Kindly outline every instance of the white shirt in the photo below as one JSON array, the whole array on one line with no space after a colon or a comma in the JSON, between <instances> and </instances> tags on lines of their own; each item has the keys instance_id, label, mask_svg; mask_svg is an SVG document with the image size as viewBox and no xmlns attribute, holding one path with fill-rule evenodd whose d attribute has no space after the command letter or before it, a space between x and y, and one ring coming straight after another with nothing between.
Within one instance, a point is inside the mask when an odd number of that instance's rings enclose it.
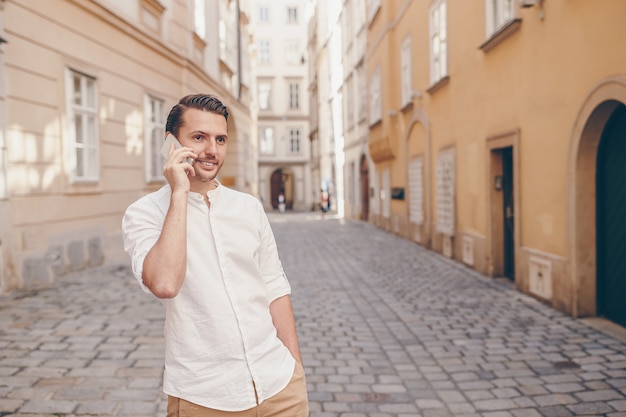
<instances>
[{"instance_id":1,"label":"white shirt","mask_svg":"<svg viewBox=\"0 0 626 417\"><path fill-rule=\"evenodd\" d=\"M295 365L295 359L277 336L269 310L270 302L290 293L290 286L280 263L274 237L262 205L252 196L219 185L209 192L210 209L201 194L190 192L188 197L187 246L187 270L183 285L175 298L162 300L165 307L165 338L166 344L164 382L164 393L205 407L226 411L242 411L256 406L255 386L259 403L281 391L290 381ZM142 281L142 272L144 259L159 237L170 202L171 188L167 186L138 200L127 209L122 222L125 250L131 256L133 273L145 290L149 291Z\"/></svg>"}]
</instances>

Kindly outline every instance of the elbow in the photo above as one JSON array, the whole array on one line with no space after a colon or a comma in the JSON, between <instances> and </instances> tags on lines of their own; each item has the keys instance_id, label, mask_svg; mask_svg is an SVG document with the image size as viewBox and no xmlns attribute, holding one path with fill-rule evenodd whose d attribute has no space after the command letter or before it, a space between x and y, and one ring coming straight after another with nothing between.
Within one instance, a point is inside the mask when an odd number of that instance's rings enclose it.
<instances>
[{"instance_id":1,"label":"elbow","mask_svg":"<svg viewBox=\"0 0 626 417\"><path fill-rule=\"evenodd\" d=\"M178 293L178 289L173 288L169 288L165 287L167 288L160 288L150 289L151 291L157 298L162 299L170 299L176 297Z\"/></svg>"},{"instance_id":2,"label":"elbow","mask_svg":"<svg viewBox=\"0 0 626 417\"><path fill-rule=\"evenodd\" d=\"M180 290L180 286L175 283L171 282L151 282L144 279L144 283L153 295L160 299L170 299L176 297Z\"/></svg>"}]
</instances>

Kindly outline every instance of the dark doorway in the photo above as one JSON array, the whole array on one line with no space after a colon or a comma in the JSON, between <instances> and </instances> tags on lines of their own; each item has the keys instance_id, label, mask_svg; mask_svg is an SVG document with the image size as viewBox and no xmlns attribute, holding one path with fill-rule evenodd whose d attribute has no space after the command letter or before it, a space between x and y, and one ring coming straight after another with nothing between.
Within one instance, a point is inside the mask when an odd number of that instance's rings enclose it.
<instances>
[{"instance_id":1,"label":"dark doorway","mask_svg":"<svg viewBox=\"0 0 626 417\"><path fill-rule=\"evenodd\" d=\"M361 205L360 219L366 221L368 220L369 216L369 201L370 197L369 192L369 171L368 162L366 156L362 154L360 165L360 183Z\"/></svg>"},{"instance_id":2,"label":"dark doorway","mask_svg":"<svg viewBox=\"0 0 626 417\"><path fill-rule=\"evenodd\" d=\"M501 154L502 158L502 180L504 228L504 275L511 280L515 280L515 230L513 172L513 147L502 148Z\"/></svg>"},{"instance_id":3,"label":"dark doorway","mask_svg":"<svg viewBox=\"0 0 626 417\"><path fill-rule=\"evenodd\" d=\"M597 198L596 203L597 255L597 298L598 314L621 325L626 327L626 218L624 208L626 204L626 106L621 105L615 109L603 131L598 151L596 183Z\"/></svg>"}]
</instances>

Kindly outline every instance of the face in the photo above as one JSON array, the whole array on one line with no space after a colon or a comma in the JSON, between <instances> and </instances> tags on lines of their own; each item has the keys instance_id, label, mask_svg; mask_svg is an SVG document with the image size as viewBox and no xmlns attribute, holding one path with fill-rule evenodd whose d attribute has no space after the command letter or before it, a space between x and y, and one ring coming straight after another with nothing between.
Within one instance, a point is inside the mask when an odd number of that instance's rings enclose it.
<instances>
[{"instance_id":1,"label":"face","mask_svg":"<svg viewBox=\"0 0 626 417\"><path fill-rule=\"evenodd\" d=\"M179 140L183 146L191 148L198 156L193 165L195 176L189 176L192 191L203 193L215 187L214 180L218 174L224 162L226 156L228 137L226 120L223 115L207 111L190 108L182 116L182 124L179 130Z\"/></svg>"}]
</instances>

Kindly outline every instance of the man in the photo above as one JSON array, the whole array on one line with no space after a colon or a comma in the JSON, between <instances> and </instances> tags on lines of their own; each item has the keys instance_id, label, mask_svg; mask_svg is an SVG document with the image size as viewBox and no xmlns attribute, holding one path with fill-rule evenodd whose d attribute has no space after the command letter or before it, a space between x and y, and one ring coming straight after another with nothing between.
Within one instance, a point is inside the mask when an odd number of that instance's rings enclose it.
<instances>
[{"instance_id":1,"label":"man","mask_svg":"<svg viewBox=\"0 0 626 417\"><path fill-rule=\"evenodd\" d=\"M306 386L290 297L290 286L281 266L273 234L262 206L254 197L225 187L216 178L224 162L228 145L228 109L213 95L190 95L182 98L171 110L166 123L166 133L174 135L183 147L177 149L171 145L163 173L169 184L133 203L123 216L124 249L131 256L133 273L144 289L161 299L165 307L165 366L163 391L168 395L168 417L187 416L215 416L304 417L308 415Z\"/></svg>"}]
</instances>

